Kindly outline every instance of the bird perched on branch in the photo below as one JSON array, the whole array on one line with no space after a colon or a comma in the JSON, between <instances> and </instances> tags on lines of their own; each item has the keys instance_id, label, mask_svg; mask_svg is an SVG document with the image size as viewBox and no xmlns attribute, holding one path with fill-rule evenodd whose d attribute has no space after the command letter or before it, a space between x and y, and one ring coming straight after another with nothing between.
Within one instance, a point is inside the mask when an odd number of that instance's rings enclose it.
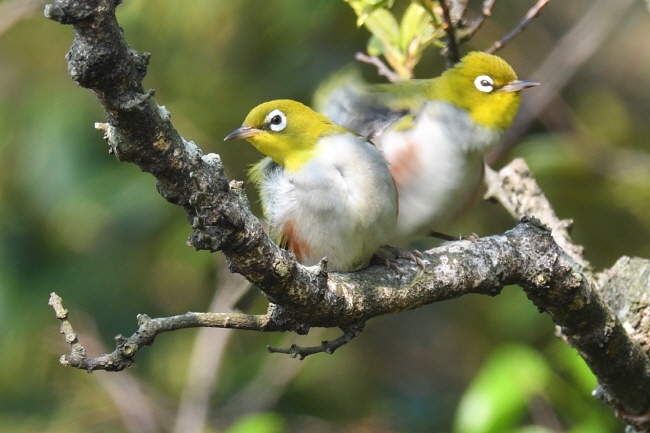
<instances>
[{"instance_id":1,"label":"bird perched on branch","mask_svg":"<svg viewBox=\"0 0 650 433\"><path fill-rule=\"evenodd\" d=\"M367 139L333 122L325 116L296 101L276 100L256 106L245 119L243 125L226 136L224 140L245 139L267 156L250 170L250 177L259 189L265 217L268 221L270 234L280 246L293 252L303 265L314 265L327 256L329 271L350 272L367 266L374 253L394 235L398 210L396 187L382 153Z\"/></svg>"},{"instance_id":2,"label":"bird perched on branch","mask_svg":"<svg viewBox=\"0 0 650 433\"><path fill-rule=\"evenodd\" d=\"M365 84L358 73L352 74L348 71L339 74L320 88L315 97L315 108L337 123L372 139L384 153L398 188L400 212L394 244L403 244L429 234L461 213L478 193L484 174L484 155L496 145L503 133L512 123L520 105L520 91L540 84L535 82L519 80L511 66L499 57L481 52L472 52L462 58L460 62L437 78L376 85Z\"/></svg>"}]
</instances>

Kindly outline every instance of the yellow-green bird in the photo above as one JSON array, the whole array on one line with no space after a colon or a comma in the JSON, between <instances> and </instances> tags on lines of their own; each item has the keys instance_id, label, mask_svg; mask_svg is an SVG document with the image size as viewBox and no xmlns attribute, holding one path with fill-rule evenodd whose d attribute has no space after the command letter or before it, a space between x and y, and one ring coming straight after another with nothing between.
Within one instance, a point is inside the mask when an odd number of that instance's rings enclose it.
<instances>
[{"instance_id":1,"label":"yellow-green bird","mask_svg":"<svg viewBox=\"0 0 650 433\"><path fill-rule=\"evenodd\" d=\"M370 85L362 81L359 75L343 74L326 83L315 95L315 108L329 117L335 122L371 138L384 153L398 188L400 209L396 234L391 244L404 244L438 229L458 215L471 204L482 183L484 172L484 155L496 145L505 130L511 125L520 105L520 91L540 84L535 82L519 80L512 67L500 57L481 52L471 52L457 64L434 79L411 80L393 84Z\"/></svg>"},{"instance_id":2,"label":"yellow-green bird","mask_svg":"<svg viewBox=\"0 0 650 433\"><path fill-rule=\"evenodd\" d=\"M315 265L326 256L328 260L328 271L350 272L367 266L374 253L394 236L398 211L396 187L383 154L367 139L333 122L325 116L296 101L288 100L276 100L257 105L245 119L243 125L226 136L224 140L245 139L266 156L250 170L250 176L259 189L265 217L269 225L270 236L282 247L292 251L303 265Z\"/></svg>"}]
</instances>

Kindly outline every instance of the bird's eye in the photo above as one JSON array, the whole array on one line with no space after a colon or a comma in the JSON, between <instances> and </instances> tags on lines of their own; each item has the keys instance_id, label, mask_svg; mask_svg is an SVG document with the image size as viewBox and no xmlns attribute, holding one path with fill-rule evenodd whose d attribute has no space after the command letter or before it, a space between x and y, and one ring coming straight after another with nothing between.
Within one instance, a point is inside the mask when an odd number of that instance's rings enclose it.
<instances>
[{"instance_id":1,"label":"bird's eye","mask_svg":"<svg viewBox=\"0 0 650 433\"><path fill-rule=\"evenodd\" d=\"M265 123L268 124L270 129L275 132L282 131L287 125L287 121L286 116L281 110L275 109L268 114L265 119Z\"/></svg>"},{"instance_id":2,"label":"bird's eye","mask_svg":"<svg viewBox=\"0 0 650 433\"><path fill-rule=\"evenodd\" d=\"M493 79L489 76L485 75L482 75L475 78L474 83L477 89L482 92L489 93L494 90L494 83Z\"/></svg>"}]
</instances>

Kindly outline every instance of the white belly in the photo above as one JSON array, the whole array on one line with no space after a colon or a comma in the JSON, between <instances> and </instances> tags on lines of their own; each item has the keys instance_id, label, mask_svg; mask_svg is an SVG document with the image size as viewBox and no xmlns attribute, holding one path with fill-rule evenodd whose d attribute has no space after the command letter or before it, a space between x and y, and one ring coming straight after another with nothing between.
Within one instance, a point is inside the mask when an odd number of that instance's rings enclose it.
<instances>
[{"instance_id":1,"label":"white belly","mask_svg":"<svg viewBox=\"0 0 650 433\"><path fill-rule=\"evenodd\" d=\"M289 247L304 265L315 265L324 257L328 257L328 270L344 272L352 271L366 266L374 252L393 237L396 224L397 203L395 185L380 151L362 138L347 134L322 138L317 155L297 172L290 172L278 168L263 180L261 194L272 236L284 235L289 238Z\"/></svg>"},{"instance_id":2,"label":"white belly","mask_svg":"<svg viewBox=\"0 0 650 433\"><path fill-rule=\"evenodd\" d=\"M397 184L399 199L399 214L396 235L393 241L396 245L402 245L422 236L448 222L466 206L482 180L483 168L483 155L499 141L500 133L469 124L467 115L445 103L428 103L423 113L419 115L413 127L407 130L387 129L374 140L383 150ZM465 116L460 121L458 116Z\"/></svg>"}]
</instances>

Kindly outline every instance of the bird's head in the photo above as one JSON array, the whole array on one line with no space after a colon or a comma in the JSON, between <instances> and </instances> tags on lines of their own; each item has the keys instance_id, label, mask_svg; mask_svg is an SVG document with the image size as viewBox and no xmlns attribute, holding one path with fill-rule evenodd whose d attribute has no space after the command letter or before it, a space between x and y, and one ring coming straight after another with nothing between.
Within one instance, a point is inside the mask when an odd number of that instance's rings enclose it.
<instances>
[{"instance_id":1,"label":"bird's head","mask_svg":"<svg viewBox=\"0 0 650 433\"><path fill-rule=\"evenodd\" d=\"M520 102L520 91L540 84L532 81L518 80L513 68L505 61L499 57L482 52L471 52L452 68L444 72L435 84L436 99L440 99L467 110L474 121L483 126L503 130L510 126L518 110Z\"/></svg>"},{"instance_id":2,"label":"bird's head","mask_svg":"<svg viewBox=\"0 0 650 433\"><path fill-rule=\"evenodd\" d=\"M273 100L259 105L251 110L245 119L242 126L233 131L224 138L224 140L239 139L245 139L255 146L260 152L270 157L277 163L292 171L298 169L313 156L319 139L324 136L347 132L345 128L333 123L325 116L298 102L290 100Z\"/></svg>"}]
</instances>

